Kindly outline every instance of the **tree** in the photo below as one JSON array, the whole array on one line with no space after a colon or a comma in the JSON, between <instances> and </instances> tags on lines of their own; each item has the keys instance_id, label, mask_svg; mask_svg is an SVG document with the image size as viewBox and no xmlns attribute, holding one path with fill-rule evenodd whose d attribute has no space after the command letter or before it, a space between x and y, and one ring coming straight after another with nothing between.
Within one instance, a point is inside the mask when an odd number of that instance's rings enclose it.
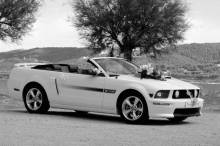
<instances>
[{"instance_id":1,"label":"tree","mask_svg":"<svg viewBox=\"0 0 220 146\"><path fill-rule=\"evenodd\" d=\"M31 28L32 27L32 23L36 21L35 20L34 13L37 11L40 4L41 3L37 0L0 0L0 40L5 41L10 39L12 41L16 41L22 38L22 36L26 34Z\"/></svg>"},{"instance_id":2,"label":"tree","mask_svg":"<svg viewBox=\"0 0 220 146\"><path fill-rule=\"evenodd\" d=\"M89 42L90 47L96 51L100 51L109 47L118 47L121 53L124 53L124 57L128 59L128 60L132 60L132 50L137 47L143 48L145 53L152 51L157 52L158 48L164 47L170 44L175 44L179 40L183 39L183 33L188 26L184 18L185 13L187 9L185 4L179 0L78 0L76 1L74 0L73 5L74 11L76 15L76 20L73 19L76 26L81 32L81 33Z\"/></svg>"}]
</instances>

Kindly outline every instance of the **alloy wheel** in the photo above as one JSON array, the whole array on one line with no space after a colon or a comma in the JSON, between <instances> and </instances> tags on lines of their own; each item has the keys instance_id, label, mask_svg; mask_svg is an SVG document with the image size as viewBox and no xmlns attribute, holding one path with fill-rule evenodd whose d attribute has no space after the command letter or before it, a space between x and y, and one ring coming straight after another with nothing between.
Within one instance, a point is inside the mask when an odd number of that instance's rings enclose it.
<instances>
[{"instance_id":1,"label":"alloy wheel","mask_svg":"<svg viewBox=\"0 0 220 146\"><path fill-rule=\"evenodd\" d=\"M42 105L43 101L42 94L40 90L36 88L32 88L27 92L26 97L26 101L28 108L34 111L37 111Z\"/></svg>"},{"instance_id":2,"label":"alloy wheel","mask_svg":"<svg viewBox=\"0 0 220 146\"><path fill-rule=\"evenodd\" d=\"M142 102L138 97L134 96L130 96L126 98L125 98L123 102L122 103L122 113L127 120L131 121L135 121L139 119L142 115L144 111L144 107Z\"/></svg>"}]
</instances>

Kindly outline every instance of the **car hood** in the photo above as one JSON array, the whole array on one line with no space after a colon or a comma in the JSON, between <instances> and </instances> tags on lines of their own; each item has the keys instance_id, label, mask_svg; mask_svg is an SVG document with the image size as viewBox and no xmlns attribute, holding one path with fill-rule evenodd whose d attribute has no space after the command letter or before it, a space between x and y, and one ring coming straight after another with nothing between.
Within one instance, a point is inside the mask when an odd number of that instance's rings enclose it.
<instances>
[{"instance_id":1,"label":"car hood","mask_svg":"<svg viewBox=\"0 0 220 146\"><path fill-rule=\"evenodd\" d=\"M141 84L149 89L160 90L173 90L190 89L198 89L200 88L190 83L177 79L172 77L171 79L167 79L164 81L157 79L150 79L146 78L142 79L135 76L125 75L121 75L117 78L120 80L124 80L129 81L135 83Z\"/></svg>"}]
</instances>

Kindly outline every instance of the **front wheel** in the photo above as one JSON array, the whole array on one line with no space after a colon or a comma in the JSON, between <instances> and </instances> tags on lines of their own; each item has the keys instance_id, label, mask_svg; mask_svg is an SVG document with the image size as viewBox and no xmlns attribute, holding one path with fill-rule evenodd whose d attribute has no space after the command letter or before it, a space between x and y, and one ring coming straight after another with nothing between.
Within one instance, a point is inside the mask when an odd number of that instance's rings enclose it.
<instances>
[{"instance_id":1,"label":"front wheel","mask_svg":"<svg viewBox=\"0 0 220 146\"><path fill-rule=\"evenodd\" d=\"M33 113L44 113L48 111L50 106L49 105L48 99L45 91L41 86L37 85L34 85L34 84L29 87L28 87L25 89L23 98L24 104L28 112Z\"/></svg>"},{"instance_id":2,"label":"front wheel","mask_svg":"<svg viewBox=\"0 0 220 146\"><path fill-rule=\"evenodd\" d=\"M120 116L128 123L134 124L135 123L139 123L148 120L148 110L147 105L144 99L141 95L136 94L132 94L127 96L126 96L121 100L120 107Z\"/></svg>"}]
</instances>

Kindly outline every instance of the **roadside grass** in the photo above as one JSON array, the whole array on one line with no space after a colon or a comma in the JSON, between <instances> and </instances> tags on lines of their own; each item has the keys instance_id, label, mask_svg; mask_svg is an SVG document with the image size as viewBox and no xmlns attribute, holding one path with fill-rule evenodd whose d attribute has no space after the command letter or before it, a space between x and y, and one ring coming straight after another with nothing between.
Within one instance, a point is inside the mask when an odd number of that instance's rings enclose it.
<instances>
[{"instance_id":1,"label":"roadside grass","mask_svg":"<svg viewBox=\"0 0 220 146\"><path fill-rule=\"evenodd\" d=\"M5 79L0 79L0 109L3 110L10 110L16 108L24 108L24 106L22 100L17 99L13 99L9 96L7 88L7 80Z\"/></svg>"},{"instance_id":2,"label":"roadside grass","mask_svg":"<svg viewBox=\"0 0 220 146\"><path fill-rule=\"evenodd\" d=\"M207 110L216 111L220 111L220 83L206 84L208 83L200 83L196 84L201 88L201 96L205 101L204 106L206 111Z\"/></svg>"}]
</instances>

